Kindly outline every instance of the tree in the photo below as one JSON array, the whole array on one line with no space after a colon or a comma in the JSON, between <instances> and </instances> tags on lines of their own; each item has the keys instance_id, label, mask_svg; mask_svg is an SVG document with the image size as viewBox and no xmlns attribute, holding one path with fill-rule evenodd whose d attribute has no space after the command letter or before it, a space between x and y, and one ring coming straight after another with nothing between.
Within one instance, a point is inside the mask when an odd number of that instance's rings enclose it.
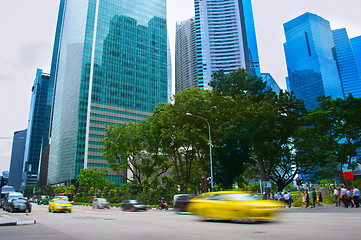
<instances>
[{"instance_id":1,"label":"tree","mask_svg":"<svg viewBox=\"0 0 361 240\"><path fill-rule=\"evenodd\" d=\"M192 117L186 115L186 113L192 113L199 116L204 116L210 122L212 129L215 127L214 118L215 107L212 98L211 91L196 88L192 88L178 93L174 96L174 104L161 104L156 107L153 114L149 119L150 126L158 133L161 151L165 155L170 159L173 165L171 172L181 189L181 192L186 192L190 186L197 186L200 182L204 190L208 191L208 176L210 176L209 149L209 145L208 127L204 120Z\"/></svg>"},{"instance_id":2,"label":"tree","mask_svg":"<svg viewBox=\"0 0 361 240\"><path fill-rule=\"evenodd\" d=\"M128 181L133 182L141 187L141 183L144 178L150 178L153 176L158 176L166 172L170 166L170 165L166 157L160 152L159 143L155 141L156 137L151 126L147 125L143 122L139 123L129 122L126 124L120 125L106 126L106 136L103 140L103 154L108 162L112 170L118 173L118 175L122 177ZM133 178L127 177L125 169L132 171Z\"/></svg>"},{"instance_id":3,"label":"tree","mask_svg":"<svg viewBox=\"0 0 361 240\"><path fill-rule=\"evenodd\" d=\"M227 75L222 71L216 72L212 75L213 80L210 84L214 89L215 92L232 103L233 107L237 111L232 111L232 118L223 125L234 125L242 137L246 136L247 140L241 138L238 144L238 148L247 150L245 146L249 146L250 153L243 158L243 162L255 161L259 167L261 180L264 181L271 179L277 183L278 187L282 189L292 181L294 176L297 171L292 171L292 166L296 164L292 153L293 151L292 140L296 131L300 125L300 118L305 112L305 110L303 102L295 98L292 93L282 92L278 95L270 90L266 90L266 85L261 78L249 75L244 69L239 69Z\"/></svg>"},{"instance_id":4,"label":"tree","mask_svg":"<svg viewBox=\"0 0 361 240\"><path fill-rule=\"evenodd\" d=\"M29 197L29 198L33 196L34 194L34 188L36 187L30 186L29 185L27 186L26 187L24 191L24 197Z\"/></svg>"},{"instance_id":5,"label":"tree","mask_svg":"<svg viewBox=\"0 0 361 240\"><path fill-rule=\"evenodd\" d=\"M95 168L93 169L81 169L79 175L79 180L78 178L77 182L79 185L79 192L86 193L92 188L96 191L101 191L110 182L103 177L108 174L108 170L106 169L99 169Z\"/></svg>"},{"instance_id":6,"label":"tree","mask_svg":"<svg viewBox=\"0 0 361 240\"><path fill-rule=\"evenodd\" d=\"M350 95L345 99L336 99L332 100L331 97L319 97L320 107L314 109L303 117L304 125L301 135L297 140L298 155L305 158L312 159L314 163L319 163L310 170L310 178L315 181L326 178L342 177L342 170L344 166L352 170L356 163L355 158L357 154L356 149L361 148L361 124L359 120L361 116L361 99Z\"/></svg>"},{"instance_id":7,"label":"tree","mask_svg":"<svg viewBox=\"0 0 361 240\"><path fill-rule=\"evenodd\" d=\"M76 193L76 189L74 185L71 185L68 189L69 192L72 193L73 197Z\"/></svg>"}]
</instances>

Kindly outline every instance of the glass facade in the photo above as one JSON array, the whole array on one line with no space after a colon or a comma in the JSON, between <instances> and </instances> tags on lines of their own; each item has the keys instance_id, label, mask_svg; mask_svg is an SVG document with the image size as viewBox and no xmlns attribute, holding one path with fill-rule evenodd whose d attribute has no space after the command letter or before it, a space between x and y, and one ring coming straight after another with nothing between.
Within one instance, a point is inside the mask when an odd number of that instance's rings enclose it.
<instances>
[{"instance_id":1,"label":"glass facade","mask_svg":"<svg viewBox=\"0 0 361 240\"><path fill-rule=\"evenodd\" d=\"M24 159L24 181L25 185L29 185L36 186L38 179L38 174L40 162L41 152L44 147L48 145L49 141L50 124L52 107L53 102L54 82L50 80L49 74L43 73L41 69L37 69L36 76L32 89L32 93L30 110L25 150Z\"/></svg>"},{"instance_id":2,"label":"glass facade","mask_svg":"<svg viewBox=\"0 0 361 240\"><path fill-rule=\"evenodd\" d=\"M280 93L281 89L270 73L261 73L261 76L264 82L266 82L266 90L272 89L272 91L276 92L278 94Z\"/></svg>"},{"instance_id":3,"label":"glass facade","mask_svg":"<svg viewBox=\"0 0 361 240\"><path fill-rule=\"evenodd\" d=\"M359 37L352 38L350 39L351 45L353 50L357 65L358 65L359 72L361 73L361 36L357 36Z\"/></svg>"},{"instance_id":4,"label":"glass facade","mask_svg":"<svg viewBox=\"0 0 361 240\"><path fill-rule=\"evenodd\" d=\"M335 46L329 22L322 18L314 14L306 13L284 24L284 28L286 37L286 41L284 47L286 57L288 76L286 79L287 83L288 91L293 91L296 97L304 100L307 109L311 110L319 105L316 97L323 96L331 96L334 98L343 98L343 93L336 63L333 54L333 49Z\"/></svg>"},{"instance_id":5,"label":"glass facade","mask_svg":"<svg viewBox=\"0 0 361 240\"><path fill-rule=\"evenodd\" d=\"M342 85L344 94L344 97L347 97L350 93L357 98L361 97L361 77L350 41L347 32L345 28L341 29L337 29L332 31L335 44L335 50L334 48L335 57L337 64Z\"/></svg>"},{"instance_id":6,"label":"glass facade","mask_svg":"<svg viewBox=\"0 0 361 240\"><path fill-rule=\"evenodd\" d=\"M25 188L21 189L23 173L24 156L26 139L27 133L27 129L23 130L14 132L13 140L11 157L9 174L8 185L12 186L18 191L22 190Z\"/></svg>"},{"instance_id":7,"label":"glass facade","mask_svg":"<svg viewBox=\"0 0 361 240\"><path fill-rule=\"evenodd\" d=\"M151 114L156 104L160 102L167 102L167 40L166 17L166 0L129 1L125 0L67 0L64 5L65 13L62 22L58 22L62 29L59 46L58 62L56 76L56 92L49 162L48 183L56 183L76 179L81 169L86 168L108 168L107 163L99 149L102 145L101 141L104 136L105 125L120 124L129 121L141 121ZM119 184L125 181L112 172L107 178Z\"/></svg>"},{"instance_id":8,"label":"glass facade","mask_svg":"<svg viewBox=\"0 0 361 240\"><path fill-rule=\"evenodd\" d=\"M194 0L195 12L196 45L197 63L198 87L209 89L208 83L211 81L211 76L213 72L223 69L226 74L231 72L239 68L243 68L247 69L249 73L260 76L259 60L258 55L251 0Z\"/></svg>"},{"instance_id":9,"label":"glass facade","mask_svg":"<svg viewBox=\"0 0 361 240\"><path fill-rule=\"evenodd\" d=\"M175 93L191 88L189 87L198 87L197 74L196 44L195 32L195 28L194 17L181 22L178 22L176 26L176 35L175 58Z\"/></svg>"}]
</instances>

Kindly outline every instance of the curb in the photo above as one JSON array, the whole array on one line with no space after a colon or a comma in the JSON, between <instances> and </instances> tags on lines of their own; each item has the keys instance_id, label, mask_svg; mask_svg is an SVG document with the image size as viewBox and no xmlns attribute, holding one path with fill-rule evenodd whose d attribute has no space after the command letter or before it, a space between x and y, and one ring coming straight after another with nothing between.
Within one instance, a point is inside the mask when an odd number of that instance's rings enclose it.
<instances>
[{"instance_id":1,"label":"curb","mask_svg":"<svg viewBox=\"0 0 361 240\"><path fill-rule=\"evenodd\" d=\"M29 225L36 224L36 220L27 220L23 221L18 221L12 222L0 223L0 226L14 226L25 225Z\"/></svg>"}]
</instances>

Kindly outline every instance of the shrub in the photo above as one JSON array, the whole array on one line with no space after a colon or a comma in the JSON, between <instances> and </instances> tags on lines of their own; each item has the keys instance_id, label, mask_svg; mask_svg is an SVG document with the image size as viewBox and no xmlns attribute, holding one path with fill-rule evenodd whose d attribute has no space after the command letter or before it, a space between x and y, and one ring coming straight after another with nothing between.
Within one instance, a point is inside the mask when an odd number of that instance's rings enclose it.
<instances>
[{"instance_id":1,"label":"shrub","mask_svg":"<svg viewBox=\"0 0 361 240\"><path fill-rule=\"evenodd\" d=\"M301 207L302 205L302 201L300 200L298 200L293 203L293 207Z\"/></svg>"}]
</instances>

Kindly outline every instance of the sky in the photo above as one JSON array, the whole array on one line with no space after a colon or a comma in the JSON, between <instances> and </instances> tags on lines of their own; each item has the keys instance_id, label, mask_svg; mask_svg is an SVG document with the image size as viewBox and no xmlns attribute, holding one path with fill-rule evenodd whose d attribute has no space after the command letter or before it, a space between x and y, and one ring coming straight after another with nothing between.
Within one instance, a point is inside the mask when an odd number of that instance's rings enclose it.
<instances>
[{"instance_id":1,"label":"sky","mask_svg":"<svg viewBox=\"0 0 361 240\"><path fill-rule=\"evenodd\" d=\"M31 88L35 79L36 69L40 68L49 73L58 10L59 0L1 0L0 5L0 116L0 172L9 170L13 132L27 128L31 95ZM261 69L264 73L271 73L281 88L286 89L285 79L287 72L283 46L285 40L283 28L284 23L306 12L314 13L330 21L331 29L346 28L350 38L361 35L361 0L343 0L341 5L340 0L252 0ZM182 21L194 16L193 0L167 0L167 15L169 35L174 65L175 28L176 21Z\"/></svg>"}]
</instances>

